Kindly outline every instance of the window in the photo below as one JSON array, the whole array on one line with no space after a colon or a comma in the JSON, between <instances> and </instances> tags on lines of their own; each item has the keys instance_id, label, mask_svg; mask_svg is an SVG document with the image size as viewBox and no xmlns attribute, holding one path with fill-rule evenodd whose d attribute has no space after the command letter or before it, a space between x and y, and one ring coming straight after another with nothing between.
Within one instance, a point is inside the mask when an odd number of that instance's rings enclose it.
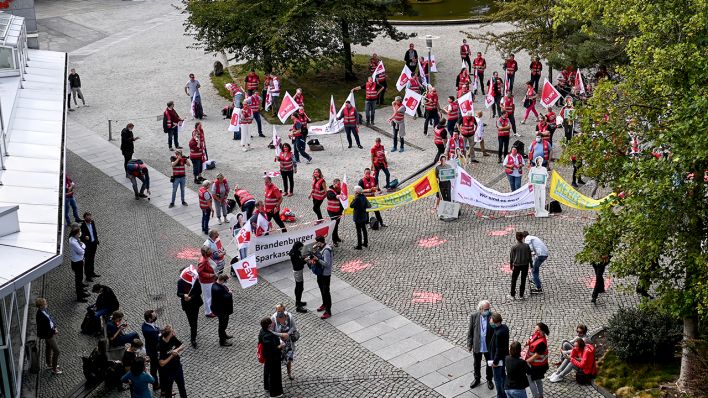
<instances>
[{"instance_id":1,"label":"window","mask_svg":"<svg viewBox=\"0 0 708 398\"><path fill-rule=\"evenodd\" d=\"M0 69L16 69L14 49L10 47L0 47Z\"/></svg>"}]
</instances>

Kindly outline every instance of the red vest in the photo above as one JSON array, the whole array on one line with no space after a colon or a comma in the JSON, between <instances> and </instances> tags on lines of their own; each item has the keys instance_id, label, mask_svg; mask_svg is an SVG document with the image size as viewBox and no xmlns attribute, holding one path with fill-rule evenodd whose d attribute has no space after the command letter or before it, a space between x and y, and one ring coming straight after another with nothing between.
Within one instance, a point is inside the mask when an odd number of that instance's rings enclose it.
<instances>
[{"instance_id":1,"label":"red vest","mask_svg":"<svg viewBox=\"0 0 708 398\"><path fill-rule=\"evenodd\" d=\"M303 112L304 113L300 113L298 112L295 117L300 124L301 125L301 129L307 129L308 125L308 116Z\"/></svg>"},{"instance_id":2,"label":"red vest","mask_svg":"<svg viewBox=\"0 0 708 398\"><path fill-rule=\"evenodd\" d=\"M510 134L510 130L504 130L501 128L509 126L509 120L508 118L504 119L503 118L499 118L497 122L498 132L498 136L500 137L509 136Z\"/></svg>"},{"instance_id":3,"label":"red vest","mask_svg":"<svg viewBox=\"0 0 708 398\"><path fill-rule=\"evenodd\" d=\"M283 171L292 171L294 167L293 159L293 155L292 152L280 152L282 153L278 156L278 160L280 163L280 170Z\"/></svg>"},{"instance_id":4,"label":"red vest","mask_svg":"<svg viewBox=\"0 0 708 398\"><path fill-rule=\"evenodd\" d=\"M446 130L446 129L447 128L444 127L440 128L435 128L434 133L434 144L439 145L444 145L444 138L443 140L442 132Z\"/></svg>"},{"instance_id":5,"label":"red vest","mask_svg":"<svg viewBox=\"0 0 708 398\"><path fill-rule=\"evenodd\" d=\"M251 200L255 200L255 198L247 191L243 189L237 189L234 193L234 197L238 197L240 205L242 206L247 202Z\"/></svg>"},{"instance_id":6,"label":"red vest","mask_svg":"<svg viewBox=\"0 0 708 398\"><path fill-rule=\"evenodd\" d=\"M505 62L506 70L507 75L514 75L516 71L518 68L517 61L513 60L510 59Z\"/></svg>"},{"instance_id":7,"label":"red vest","mask_svg":"<svg viewBox=\"0 0 708 398\"><path fill-rule=\"evenodd\" d=\"M342 112L343 115L344 125L352 126L356 126L357 120L357 114L356 109L352 106L346 107L346 105Z\"/></svg>"},{"instance_id":8,"label":"red vest","mask_svg":"<svg viewBox=\"0 0 708 398\"><path fill-rule=\"evenodd\" d=\"M366 100L369 101L378 100L377 85L376 83L372 81L373 82L368 82L365 84Z\"/></svg>"},{"instance_id":9,"label":"red vest","mask_svg":"<svg viewBox=\"0 0 708 398\"><path fill-rule=\"evenodd\" d=\"M539 335L533 335L529 340L529 346L526 355L525 360L531 357L536 351L538 346L542 343L546 345L546 348L543 354L538 357L529 364L534 367L548 366L548 351L547 340L545 336Z\"/></svg>"},{"instance_id":10,"label":"red vest","mask_svg":"<svg viewBox=\"0 0 708 398\"><path fill-rule=\"evenodd\" d=\"M469 92L470 92L469 87L467 90L459 89L458 88L457 94L457 98L459 98L463 96Z\"/></svg>"},{"instance_id":11,"label":"red vest","mask_svg":"<svg viewBox=\"0 0 708 398\"><path fill-rule=\"evenodd\" d=\"M246 78L246 86L247 90L257 90L260 80L258 76L249 74Z\"/></svg>"},{"instance_id":12,"label":"red vest","mask_svg":"<svg viewBox=\"0 0 708 398\"><path fill-rule=\"evenodd\" d=\"M460 128L460 132L463 137L471 137L475 134L477 127L476 123L476 119L472 116L466 116L462 118L462 123Z\"/></svg>"},{"instance_id":13,"label":"red vest","mask_svg":"<svg viewBox=\"0 0 708 398\"><path fill-rule=\"evenodd\" d=\"M405 114L405 112L399 112L399 111L402 106L402 104L394 103L393 106L393 110L394 112L392 118L394 121L399 122L403 121Z\"/></svg>"},{"instance_id":14,"label":"red vest","mask_svg":"<svg viewBox=\"0 0 708 398\"><path fill-rule=\"evenodd\" d=\"M379 83L384 83L387 77L387 76L385 71L381 71L383 72L378 73L376 77L376 81Z\"/></svg>"},{"instance_id":15,"label":"red vest","mask_svg":"<svg viewBox=\"0 0 708 398\"><path fill-rule=\"evenodd\" d=\"M448 157L449 159L456 158L456 153L455 153L457 149L464 151L464 141L463 137L459 136L458 137L457 141L453 138L455 137L450 137L448 141Z\"/></svg>"},{"instance_id":16,"label":"red vest","mask_svg":"<svg viewBox=\"0 0 708 398\"><path fill-rule=\"evenodd\" d=\"M314 200L323 200L326 196L326 184L324 178L314 179L313 177L312 190L311 195Z\"/></svg>"},{"instance_id":17,"label":"red vest","mask_svg":"<svg viewBox=\"0 0 708 398\"><path fill-rule=\"evenodd\" d=\"M465 44L462 44L460 47L460 54L461 58L464 58L470 55L470 50L469 45Z\"/></svg>"},{"instance_id":18,"label":"red vest","mask_svg":"<svg viewBox=\"0 0 708 398\"><path fill-rule=\"evenodd\" d=\"M413 91L420 93L420 89L421 85L418 79L411 79L410 81L409 79L410 89Z\"/></svg>"},{"instance_id":19,"label":"red vest","mask_svg":"<svg viewBox=\"0 0 708 398\"><path fill-rule=\"evenodd\" d=\"M473 69L483 72L486 67L486 60L483 58L475 58L472 63L473 67Z\"/></svg>"},{"instance_id":20,"label":"red vest","mask_svg":"<svg viewBox=\"0 0 708 398\"><path fill-rule=\"evenodd\" d=\"M463 86L463 85L471 83L470 82L470 78L469 74L465 73L466 74L460 74L459 77L458 90L462 88Z\"/></svg>"},{"instance_id":21,"label":"red vest","mask_svg":"<svg viewBox=\"0 0 708 398\"><path fill-rule=\"evenodd\" d=\"M186 175L185 172L185 166L186 160L183 158L178 161L176 166L172 166L172 172L173 176L178 177L183 177Z\"/></svg>"},{"instance_id":22,"label":"red vest","mask_svg":"<svg viewBox=\"0 0 708 398\"><path fill-rule=\"evenodd\" d=\"M363 185L362 187L365 191L364 192L364 196L370 197L375 196L375 191L369 192L366 191L376 187L377 186L375 178L371 176L367 177L363 177L361 181Z\"/></svg>"},{"instance_id":23,"label":"red vest","mask_svg":"<svg viewBox=\"0 0 708 398\"><path fill-rule=\"evenodd\" d=\"M293 100L300 106L303 106L304 102L304 96L301 94L296 94L293 96Z\"/></svg>"},{"instance_id":24,"label":"red vest","mask_svg":"<svg viewBox=\"0 0 708 398\"><path fill-rule=\"evenodd\" d=\"M543 67L542 66L541 62L533 61L530 63L531 75L535 76L536 75L540 75L541 72Z\"/></svg>"},{"instance_id":25,"label":"red vest","mask_svg":"<svg viewBox=\"0 0 708 398\"><path fill-rule=\"evenodd\" d=\"M253 113L249 107L243 107L242 110L240 124L251 124L253 120Z\"/></svg>"},{"instance_id":26,"label":"red vest","mask_svg":"<svg viewBox=\"0 0 708 398\"><path fill-rule=\"evenodd\" d=\"M328 196L327 199L327 211L331 213L338 213L341 211L342 207L341 208L341 203L336 195L336 191L330 188L327 193L331 192L335 194L335 198L331 200Z\"/></svg>"},{"instance_id":27,"label":"red vest","mask_svg":"<svg viewBox=\"0 0 708 398\"><path fill-rule=\"evenodd\" d=\"M548 140L542 139L541 144L543 152L542 156L544 160L548 161L549 159L550 152L549 148L549 144ZM538 142L534 142L531 146L530 148L529 155L530 162L533 163L534 159L540 155L540 154L536 153L536 149L537 149L539 143Z\"/></svg>"},{"instance_id":28,"label":"red vest","mask_svg":"<svg viewBox=\"0 0 708 398\"><path fill-rule=\"evenodd\" d=\"M453 101L450 105L449 103L450 107L448 114L448 120L451 121L457 121L459 117L459 105L457 101Z\"/></svg>"},{"instance_id":29,"label":"red vest","mask_svg":"<svg viewBox=\"0 0 708 398\"><path fill-rule=\"evenodd\" d=\"M270 187L266 186L265 191L265 196L264 200L265 208L266 212L272 212L277 205L279 201L282 196L279 189L275 184L271 184Z\"/></svg>"},{"instance_id":30,"label":"red vest","mask_svg":"<svg viewBox=\"0 0 708 398\"><path fill-rule=\"evenodd\" d=\"M383 166L386 167L386 161L385 150L383 145L377 145L375 144L372 148L372 152L374 155L374 164L379 166Z\"/></svg>"},{"instance_id":31,"label":"red vest","mask_svg":"<svg viewBox=\"0 0 708 398\"><path fill-rule=\"evenodd\" d=\"M515 106L513 97L506 97L505 95L502 107L502 109L507 112L512 116L515 109Z\"/></svg>"},{"instance_id":32,"label":"red vest","mask_svg":"<svg viewBox=\"0 0 708 398\"><path fill-rule=\"evenodd\" d=\"M510 152L507 156L506 161L505 173L508 175L512 174L515 167L516 166L518 166L519 173L521 174L523 173L523 169L524 168L520 167L523 163L523 157L518 152L515 160L513 155Z\"/></svg>"},{"instance_id":33,"label":"red vest","mask_svg":"<svg viewBox=\"0 0 708 398\"><path fill-rule=\"evenodd\" d=\"M261 100L259 95L255 94L250 97L251 101L251 103L250 108L252 113L256 113L259 112L260 107L261 103Z\"/></svg>"},{"instance_id":34,"label":"red vest","mask_svg":"<svg viewBox=\"0 0 708 398\"><path fill-rule=\"evenodd\" d=\"M203 187L200 187L198 193L199 201L199 205L201 209L210 209L211 199L212 198L206 199L207 188Z\"/></svg>"},{"instance_id":35,"label":"red vest","mask_svg":"<svg viewBox=\"0 0 708 398\"><path fill-rule=\"evenodd\" d=\"M190 159L197 159L201 160L202 158L202 148L199 144L197 140L193 137L189 142L190 152L190 156L189 154Z\"/></svg>"},{"instance_id":36,"label":"red vest","mask_svg":"<svg viewBox=\"0 0 708 398\"><path fill-rule=\"evenodd\" d=\"M438 95L435 93L429 92L431 93L426 94L425 99L426 99L425 104L425 109L429 111L436 110L437 110L438 106Z\"/></svg>"},{"instance_id":37,"label":"red vest","mask_svg":"<svg viewBox=\"0 0 708 398\"><path fill-rule=\"evenodd\" d=\"M228 194L230 189L229 188L228 182L225 178L220 182L217 180L214 181L214 187L215 195L225 198Z\"/></svg>"}]
</instances>

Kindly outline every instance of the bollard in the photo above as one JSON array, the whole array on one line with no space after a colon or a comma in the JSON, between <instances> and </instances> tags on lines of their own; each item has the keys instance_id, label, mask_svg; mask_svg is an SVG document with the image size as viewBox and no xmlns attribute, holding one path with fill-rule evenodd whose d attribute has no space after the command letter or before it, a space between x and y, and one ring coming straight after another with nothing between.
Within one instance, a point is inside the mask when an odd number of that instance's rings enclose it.
<instances>
[{"instance_id":1,"label":"bollard","mask_svg":"<svg viewBox=\"0 0 708 398\"><path fill-rule=\"evenodd\" d=\"M109 135L108 140L111 141L112 141L112 121L110 118L108 121L108 133Z\"/></svg>"}]
</instances>

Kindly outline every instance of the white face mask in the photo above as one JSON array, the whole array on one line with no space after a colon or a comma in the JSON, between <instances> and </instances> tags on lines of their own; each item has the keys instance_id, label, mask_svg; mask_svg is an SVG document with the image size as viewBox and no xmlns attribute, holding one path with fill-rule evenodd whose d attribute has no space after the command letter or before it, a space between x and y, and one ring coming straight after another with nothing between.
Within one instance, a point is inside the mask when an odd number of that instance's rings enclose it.
<instances>
[{"instance_id":1,"label":"white face mask","mask_svg":"<svg viewBox=\"0 0 708 398\"><path fill-rule=\"evenodd\" d=\"M541 137L536 137L536 142L541 142Z\"/></svg>"}]
</instances>

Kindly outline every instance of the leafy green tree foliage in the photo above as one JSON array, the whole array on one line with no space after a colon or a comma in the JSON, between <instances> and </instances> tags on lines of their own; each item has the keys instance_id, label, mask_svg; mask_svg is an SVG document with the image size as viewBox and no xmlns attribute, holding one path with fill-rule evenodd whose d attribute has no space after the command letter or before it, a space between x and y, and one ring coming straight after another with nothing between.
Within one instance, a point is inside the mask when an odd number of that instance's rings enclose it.
<instances>
[{"instance_id":1,"label":"leafy green tree foliage","mask_svg":"<svg viewBox=\"0 0 708 398\"><path fill-rule=\"evenodd\" d=\"M634 32L626 41L628 64L617 68L622 78L619 83L605 82L598 86L593 96L580 111L583 134L575 137L566 148L564 157L576 155L584 164L584 174L603 182L619 195L617 206L599 213L599 220L585 231L585 248L576 257L581 261L592 261L599 253L598 247L610 247L612 252L611 272L618 276L639 278L638 291L652 295L671 312L683 319L684 344L679 385L694 390L696 354L691 348L692 341L699 338L699 316L705 318L708 307L708 199L704 174L708 167L708 55L706 44L708 36L708 15L705 1L657 0L650 2L642 0L561 0L555 11L561 24L567 17L582 22L582 29L594 35L594 26L616 24L619 31ZM639 140L641 153L630 157L630 134Z\"/></svg>"}]
</instances>

